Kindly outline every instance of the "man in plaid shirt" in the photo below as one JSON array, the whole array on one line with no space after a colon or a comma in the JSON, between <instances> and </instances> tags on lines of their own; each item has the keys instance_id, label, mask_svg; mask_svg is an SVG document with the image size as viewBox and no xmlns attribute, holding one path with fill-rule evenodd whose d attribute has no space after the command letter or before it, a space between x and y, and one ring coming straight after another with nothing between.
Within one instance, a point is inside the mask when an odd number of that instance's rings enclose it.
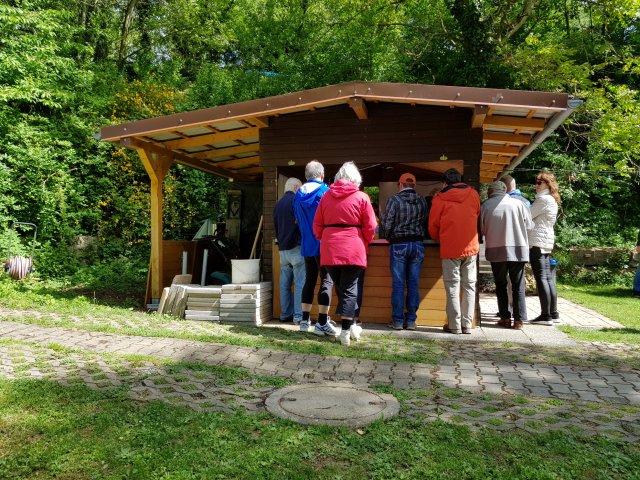
<instances>
[{"instance_id":1,"label":"man in plaid shirt","mask_svg":"<svg viewBox=\"0 0 640 480\"><path fill-rule=\"evenodd\" d=\"M390 327L396 330L402 330L405 325L408 330L415 330L416 326L417 310L420 303L419 287L418 282L424 258L424 242L428 210L426 200L415 192L416 180L414 174L406 173L400 177L398 184L399 192L388 199L382 218L382 228L384 236L390 243L390 265L392 276L392 320Z\"/></svg>"}]
</instances>

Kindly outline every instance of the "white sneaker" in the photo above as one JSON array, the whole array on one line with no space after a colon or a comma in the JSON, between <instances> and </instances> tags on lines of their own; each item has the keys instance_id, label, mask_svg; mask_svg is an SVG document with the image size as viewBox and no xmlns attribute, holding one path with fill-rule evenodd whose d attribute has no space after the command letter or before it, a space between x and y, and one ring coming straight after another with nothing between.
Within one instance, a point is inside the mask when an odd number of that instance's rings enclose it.
<instances>
[{"instance_id":1,"label":"white sneaker","mask_svg":"<svg viewBox=\"0 0 640 480\"><path fill-rule=\"evenodd\" d=\"M350 335L353 340L357 342L360 341L362 331L362 327L354 324L350 327Z\"/></svg>"},{"instance_id":2,"label":"white sneaker","mask_svg":"<svg viewBox=\"0 0 640 480\"><path fill-rule=\"evenodd\" d=\"M350 330L342 330L339 335L338 337L342 346L347 347L350 345Z\"/></svg>"},{"instance_id":3,"label":"white sneaker","mask_svg":"<svg viewBox=\"0 0 640 480\"><path fill-rule=\"evenodd\" d=\"M336 337L338 334L337 330L334 327L336 323L329 321L324 325L319 324L321 323L316 323L314 333L319 336L329 336Z\"/></svg>"},{"instance_id":4,"label":"white sneaker","mask_svg":"<svg viewBox=\"0 0 640 480\"><path fill-rule=\"evenodd\" d=\"M300 331L303 332L309 332L309 331L311 327L311 322L309 321L301 321L300 324Z\"/></svg>"}]
</instances>

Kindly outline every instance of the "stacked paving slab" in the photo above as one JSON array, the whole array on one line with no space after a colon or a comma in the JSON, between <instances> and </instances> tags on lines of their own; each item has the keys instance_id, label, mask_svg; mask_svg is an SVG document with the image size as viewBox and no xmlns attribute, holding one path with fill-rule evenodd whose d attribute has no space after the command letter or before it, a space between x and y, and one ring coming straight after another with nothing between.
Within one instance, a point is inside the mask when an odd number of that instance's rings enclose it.
<instances>
[{"instance_id":1,"label":"stacked paving slab","mask_svg":"<svg viewBox=\"0 0 640 480\"><path fill-rule=\"evenodd\" d=\"M184 318L188 320L213 321L220 321L220 306L222 290L220 286L214 286L196 287L190 286L186 288L186 306Z\"/></svg>"},{"instance_id":2,"label":"stacked paving slab","mask_svg":"<svg viewBox=\"0 0 640 480\"><path fill-rule=\"evenodd\" d=\"M222 293L220 299L220 320L224 322L235 323L248 323L256 325L261 325L265 322L271 319L272 282L262 282L253 284L230 284L222 285Z\"/></svg>"}]
</instances>

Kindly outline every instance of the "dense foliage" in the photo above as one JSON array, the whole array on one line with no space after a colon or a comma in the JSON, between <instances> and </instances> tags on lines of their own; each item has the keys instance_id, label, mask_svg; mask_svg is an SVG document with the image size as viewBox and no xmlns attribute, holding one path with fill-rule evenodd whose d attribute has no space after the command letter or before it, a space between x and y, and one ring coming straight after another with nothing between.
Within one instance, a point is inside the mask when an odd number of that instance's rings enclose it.
<instances>
[{"instance_id":1,"label":"dense foliage","mask_svg":"<svg viewBox=\"0 0 640 480\"><path fill-rule=\"evenodd\" d=\"M413 82L530 89L570 92L586 100L584 106L513 174L522 185L529 184L539 167L555 170L562 184L563 214L559 226L559 245L630 245L640 221L640 0L519 0L504 2L481 0L85 0L0 0L0 247L5 250L10 222L16 220L38 223L42 270L61 276L79 262L69 249L82 234L99 238L93 259L143 255L148 244L148 179L135 155L95 140L94 134L104 125L352 80ZM219 217L224 210L224 182L190 169L172 167L165 191L165 238L186 238L205 217Z\"/></svg>"}]
</instances>

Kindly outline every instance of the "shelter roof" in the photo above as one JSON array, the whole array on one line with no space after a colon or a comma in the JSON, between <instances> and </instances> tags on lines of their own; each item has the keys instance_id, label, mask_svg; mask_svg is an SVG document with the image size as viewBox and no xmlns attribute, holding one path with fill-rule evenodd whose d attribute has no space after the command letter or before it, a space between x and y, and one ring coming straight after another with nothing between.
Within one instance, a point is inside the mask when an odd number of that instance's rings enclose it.
<instances>
[{"instance_id":1,"label":"shelter roof","mask_svg":"<svg viewBox=\"0 0 640 480\"><path fill-rule=\"evenodd\" d=\"M175 162L225 177L241 180L258 180L262 172L260 158L259 129L268 128L271 117L347 104L358 118L367 120L367 102L388 102L412 105L427 105L471 109L472 126L483 130L482 160L480 167L480 181L489 182L515 167L583 102L561 93L434 85L361 82L357 81L253 100L153 118L101 128L100 139L132 148L142 148L155 153L172 156Z\"/></svg>"}]
</instances>

